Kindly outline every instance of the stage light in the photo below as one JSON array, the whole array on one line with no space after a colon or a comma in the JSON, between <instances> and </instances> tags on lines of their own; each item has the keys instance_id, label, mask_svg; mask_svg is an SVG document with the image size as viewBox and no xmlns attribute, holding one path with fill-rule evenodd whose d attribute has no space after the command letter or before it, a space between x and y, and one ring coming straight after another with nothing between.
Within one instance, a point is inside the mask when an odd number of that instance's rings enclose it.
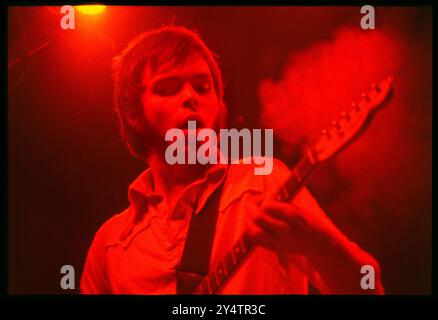
<instances>
[{"instance_id":1,"label":"stage light","mask_svg":"<svg viewBox=\"0 0 438 320\"><path fill-rule=\"evenodd\" d=\"M74 7L81 13L90 15L94 15L102 13L104 10L105 12L106 6L104 5L79 5Z\"/></svg>"}]
</instances>

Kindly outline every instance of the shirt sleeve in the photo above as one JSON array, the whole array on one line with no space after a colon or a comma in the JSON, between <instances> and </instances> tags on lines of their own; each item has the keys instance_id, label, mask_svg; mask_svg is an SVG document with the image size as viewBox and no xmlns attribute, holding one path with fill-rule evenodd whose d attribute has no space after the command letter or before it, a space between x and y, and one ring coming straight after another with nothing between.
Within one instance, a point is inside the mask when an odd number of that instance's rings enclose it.
<instances>
[{"instance_id":1,"label":"shirt sleeve","mask_svg":"<svg viewBox=\"0 0 438 320\"><path fill-rule=\"evenodd\" d=\"M297 269L304 274L311 283L315 287L322 293L329 293L327 287L322 278L315 268L309 263L304 255L289 254L284 256L279 256L279 258L285 268L287 280L289 282L295 281L295 277ZM322 217L327 215L325 213L316 200L306 188L302 188L292 202L316 213ZM274 185L269 185L268 188L274 188L284 181L290 174L289 168L279 160L275 159L274 162L274 169L269 180ZM287 287L295 287L291 282Z\"/></svg>"},{"instance_id":2,"label":"shirt sleeve","mask_svg":"<svg viewBox=\"0 0 438 320\"><path fill-rule=\"evenodd\" d=\"M88 251L83 272L82 275L80 285L80 294L109 294L111 290L108 284L105 265L105 252L106 254L105 245L105 225L103 225L97 232Z\"/></svg>"},{"instance_id":3,"label":"shirt sleeve","mask_svg":"<svg viewBox=\"0 0 438 320\"><path fill-rule=\"evenodd\" d=\"M330 293L327 286L318 272L308 261L305 256L301 255L293 254L287 254L279 259L283 261L286 269L286 273L287 281L294 281L294 273L295 267L304 274L313 286L319 290L322 294L326 294ZM324 211L322 210L317 202L306 188L303 188L297 195L293 202L308 209L321 215L325 215Z\"/></svg>"}]
</instances>

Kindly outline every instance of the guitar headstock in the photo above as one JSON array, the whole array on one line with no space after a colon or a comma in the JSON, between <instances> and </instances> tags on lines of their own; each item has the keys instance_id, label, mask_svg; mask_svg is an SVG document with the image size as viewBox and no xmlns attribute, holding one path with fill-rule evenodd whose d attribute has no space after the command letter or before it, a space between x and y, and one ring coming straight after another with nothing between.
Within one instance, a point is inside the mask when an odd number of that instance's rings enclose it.
<instances>
[{"instance_id":1,"label":"guitar headstock","mask_svg":"<svg viewBox=\"0 0 438 320\"><path fill-rule=\"evenodd\" d=\"M321 162L326 160L335 154L359 135L371 118L374 112L387 101L392 90L393 80L393 76L389 76L378 84L372 84L370 92L362 94L361 98L358 102L352 103L352 107L350 111L341 113L341 119L338 121L333 121L330 129L322 131L322 136L313 148L313 155L317 161Z\"/></svg>"}]
</instances>

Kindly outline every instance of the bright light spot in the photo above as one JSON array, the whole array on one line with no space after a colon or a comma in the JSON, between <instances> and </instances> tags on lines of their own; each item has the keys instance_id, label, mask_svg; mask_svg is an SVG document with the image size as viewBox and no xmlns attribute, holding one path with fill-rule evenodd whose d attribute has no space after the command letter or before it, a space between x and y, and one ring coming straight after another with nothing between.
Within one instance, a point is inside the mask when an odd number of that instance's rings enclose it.
<instances>
[{"instance_id":1,"label":"bright light spot","mask_svg":"<svg viewBox=\"0 0 438 320\"><path fill-rule=\"evenodd\" d=\"M79 5L74 7L83 14L94 15L101 13L106 9L106 6L104 5Z\"/></svg>"}]
</instances>

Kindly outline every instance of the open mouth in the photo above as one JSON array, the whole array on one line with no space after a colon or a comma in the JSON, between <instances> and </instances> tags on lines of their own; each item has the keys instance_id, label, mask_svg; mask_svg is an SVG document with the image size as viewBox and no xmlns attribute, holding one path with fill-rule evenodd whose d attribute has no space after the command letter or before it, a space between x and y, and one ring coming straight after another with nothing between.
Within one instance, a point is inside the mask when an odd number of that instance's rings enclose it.
<instances>
[{"instance_id":1,"label":"open mouth","mask_svg":"<svg viewBox=\"0 0 438 320\"><path fill-rule=\"evenodd\" d=\"M192 114L182 118L184 119L180 122L179 129L188 129L188 122L191 121L196 121L196 128L204 127L205 124L204 123L201 117L197 114Z\"/></svg>"}]
</instances>

